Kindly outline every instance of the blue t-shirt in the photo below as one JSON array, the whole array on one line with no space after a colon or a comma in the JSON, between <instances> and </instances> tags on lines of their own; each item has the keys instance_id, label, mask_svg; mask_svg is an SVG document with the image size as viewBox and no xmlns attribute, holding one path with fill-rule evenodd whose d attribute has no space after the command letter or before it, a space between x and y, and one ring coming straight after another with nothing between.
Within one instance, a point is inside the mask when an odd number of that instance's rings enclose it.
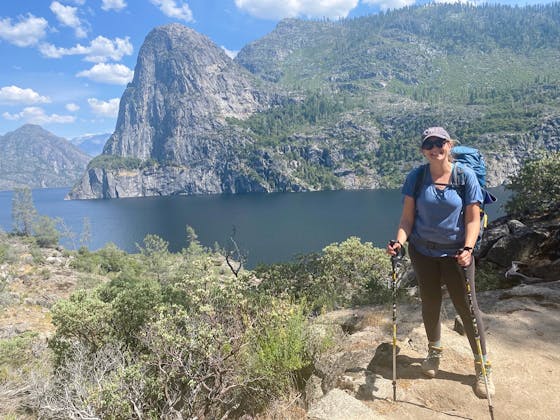
<instances>
[{"instance_id":1,"label":"blue t-shirt","mask_svg":"<svg viewBox=\"0 0 560 420\"><path fill-rule=\"evenodd\" d=\"M464 245L465 233L463 200L455 188L448 186L441 191L435 186L430 175L429 169L425 172L425 176L419 191L418 197L414 197L414 192L417 176L423 176L422 166L414 169L409 173L402 188L402 194L415 198L416 212L414 224L409 240L420 253L428 256L439 257L452 256ZM465 200L464 205L483 202L483 194L474 172L471 168L462 165L465 176L464 196ZM449 248L443 249L433 249L423 245L421 241L428 241L438 244L450 244Z\"/></svg>"}]
</instances>

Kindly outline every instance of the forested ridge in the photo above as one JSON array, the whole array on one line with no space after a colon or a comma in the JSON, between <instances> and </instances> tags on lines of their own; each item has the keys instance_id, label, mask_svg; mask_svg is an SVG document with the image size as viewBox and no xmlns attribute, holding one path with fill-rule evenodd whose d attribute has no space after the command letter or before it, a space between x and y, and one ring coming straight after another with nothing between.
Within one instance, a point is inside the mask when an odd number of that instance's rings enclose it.
<instances>
[{"instance_id":1,"label":"forested ridge","mask_svg":"<svg viewBox=\"0 0 560 420\"><path fill-rule=\"evenodd\" d=\"M289 19L282 21L273 32L245 47L235 59L262 79L278 84L292 93L293 100L284 102L241 123L250 129L256 141L254 153L260 156L262 146L279 159L291 159L319 171L322 167L334 174L340 165L359 175L380 176L380 185L391 185L392 179L400 183L402 169L417 163L419 159L416 138L427 125L445 125L458 140L489 151L518 150L551 117L559 114L560 82L557 69L560 64L560 4L554 3L540 6L514 7L499 5L432 5L406 8L370 16L338 21L304 21ZM325 155L334 155L336 159L308 159L308 150L319 147ZM536 144L536 149L551 148L551 143ZM297 155L285 157L286 150Z\"/></svg>"}]
</instances>

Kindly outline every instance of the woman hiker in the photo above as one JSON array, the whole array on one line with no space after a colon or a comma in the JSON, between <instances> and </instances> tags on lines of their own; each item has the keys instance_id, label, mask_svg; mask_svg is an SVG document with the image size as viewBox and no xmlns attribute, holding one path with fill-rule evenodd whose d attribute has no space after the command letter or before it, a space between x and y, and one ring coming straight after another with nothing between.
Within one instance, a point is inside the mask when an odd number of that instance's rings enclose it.
<instances>
[{"instance_id":1,"label":"woman hiker","mask_svg":"<svg viewBox=\"0 0 560 420\"><path fill-rule=\"evenodd\" d=\"M454 305L463 322L474 357L476 375L475 392L480 398L488 398L480 363L485 362L488 384L488 393L494 396L495 390L491 377L490 363L487 359L484 327L476 300L474 280L475 268L474 258L472 254L480 230L480 206L483 201L483 194L473 170L464 166L465 177L464 202L455 188L450 187L453 167L453 157L451 151L454 142L443 127L432 127L423 131L421 151L429 164L426 171L422 166L414 169L409 173L402 188L404 197L402 213L395 240L386 245L388 254L395 256L405 242L409 240L409 253L419 286L422 305L422 315L428 341L428 353L421 365L422 372L429 377L437 376L442 352L440 316L442 300L441 284L445 284ZM464 277L466 273L469 280L473 306L479 333L483 361L479 357ZM424 176L421 180L416 181L419 176Z\"/></svg>"}]
</instances>

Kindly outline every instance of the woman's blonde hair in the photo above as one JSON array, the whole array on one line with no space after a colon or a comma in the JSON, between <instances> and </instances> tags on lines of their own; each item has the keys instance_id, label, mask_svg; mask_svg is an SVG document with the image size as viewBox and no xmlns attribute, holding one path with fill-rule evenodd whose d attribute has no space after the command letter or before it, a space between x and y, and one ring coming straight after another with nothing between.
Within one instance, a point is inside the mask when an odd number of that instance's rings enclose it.
<instances>
[{"instance_id":1,"label":"woman's blonde hair","mask_svg":"<svg viewBox=\"0 0 560 420\"><path fill-rule=\"evenodd\" d=\"M451 146L450 151L448 155L448 160L449 162L453 162L454 160L454 155L451 151L453 148L454 147L460 143L458 140L453 139L449 139L448 142L449 142Z\"/></svg>"}]
</instances>

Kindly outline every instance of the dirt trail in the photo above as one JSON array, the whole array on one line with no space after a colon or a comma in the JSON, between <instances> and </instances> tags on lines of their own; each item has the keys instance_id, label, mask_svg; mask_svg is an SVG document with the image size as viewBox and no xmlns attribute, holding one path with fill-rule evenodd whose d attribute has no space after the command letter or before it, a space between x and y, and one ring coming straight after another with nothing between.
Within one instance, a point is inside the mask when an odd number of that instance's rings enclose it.
<instances>
[{"instance_id":1,"label":"dirt trail","mask_svg":"<svg viewBox=\"0 0 560 420\"><path fill-rule=\"evenodd\" d=\"M509 291L493 291L479 294L479 302L485 323L490 358L492 362L496 396L492 399L495 420L527 419L554 420L560 417L560 281L530 286L520 286ZM453 330L455 312L448 299L443 306L442 339L445 350L437 378L430 379L421 374L420 363L426 352L426 341L418 304L408 304L399 306L398 343L400 350L397 359L398 372L397 401L392 400L392 363L389 331L386 343L375 350L387 353L373 362L372 398L360 398L361 402L388 419L490 419L487 400L476 397L473 390L474 370L471 351L466 338ZM387 317L384 321L385 327L392 322Z\"/></svg>"}]
</instances>

